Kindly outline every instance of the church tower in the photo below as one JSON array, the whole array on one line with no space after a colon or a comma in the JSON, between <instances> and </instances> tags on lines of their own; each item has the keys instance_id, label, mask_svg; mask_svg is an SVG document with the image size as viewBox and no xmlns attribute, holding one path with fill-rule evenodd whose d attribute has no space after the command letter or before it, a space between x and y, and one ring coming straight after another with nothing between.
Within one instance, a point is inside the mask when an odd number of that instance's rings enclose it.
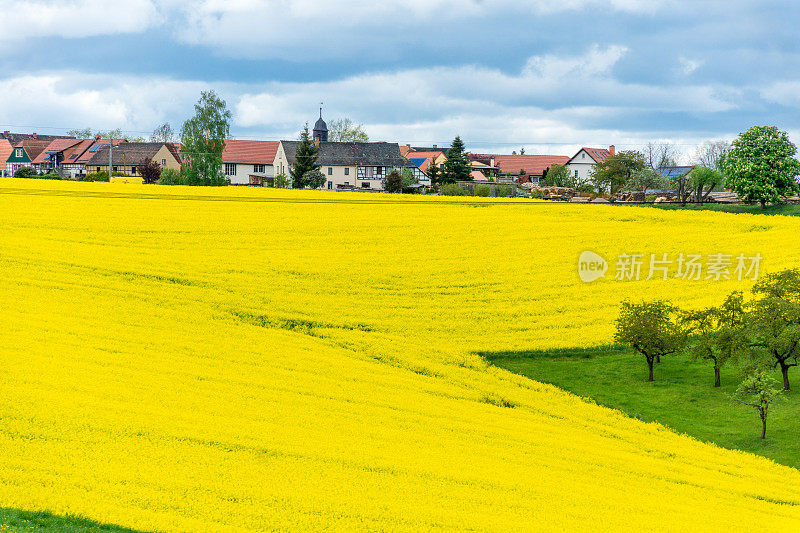
<instances>
[{"instance_id":1,"label":"church tower","mask_svg":"<svg viewBox=\"0 0 800 533\"><path fill-rule=\"evenodd\" d=\"M320 117L316 122L314 126L313 133L313 140L321 142L328 142L328 129L326 124L322 117L322 107L320 107Z\"/></svg>"}]
</instances>

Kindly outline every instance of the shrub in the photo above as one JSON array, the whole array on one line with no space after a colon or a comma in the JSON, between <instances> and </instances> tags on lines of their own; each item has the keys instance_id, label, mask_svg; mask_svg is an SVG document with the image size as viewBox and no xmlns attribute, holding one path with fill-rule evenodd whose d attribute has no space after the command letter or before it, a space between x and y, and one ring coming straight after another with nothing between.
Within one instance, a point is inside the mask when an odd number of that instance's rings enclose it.
<instances>
[{"instance_id":1,"label":"shrub","mask_svg":"<svg viewBox=\"0 0 800 533\"><path fill-rule=\"evenodd\" d=\"M464 188L457 184L445 184L440 187L440 194L444 196L466 196L467 194Z\"/></svg>"},{"instance_id":2,"label":"shrub","mask_svg":"<svg viewBox=\"0 0 800 533\"><path fill-rule=\"evenodd\" d=\"M38 173L34 168L30 167L20 167L15 171L14 176L16 178L32 178L37 177Z\"/></svg>"},{"instance_id":3,"label":"shrub","mask_svg":"<svg viewBox=\"0 0 800 533\"><path fill-rule=\"evenodd\" d=\"M542 199L543 196L541 190L537 189L532 189L531 193L531 197L537 199Z\"/></svg>"},{"instance_id":4,"label":"shrub","mask_svg":"<svg viewBox=\"0 0 800 533\"><path fill-rule=\"evenodd\" d=\"M500 186L497 190L497 197L511 197L512 192L512 188L508 186Z\"/></svg>"},{"instance_id":5,"label":"shrub","mask_svg":"<svg viewBox=\"0 0 800 533\"><path fill-rule=\"evenodd\" d=\"M181 185L185 184L184 179L180 171L174 169L166 168L161 171L161 175L158 182L159 184L168 185Z\"/></svg>"},{"instance_id":6,"label":"shrub","mask_svg":"<svg viewBox=\"0 0 800 533\"><path fill-rule=\"evenodd\" d=\"M144 158L139 162L138 169L141 176L145 184L154 184L159 180L162 172L161 166L151 158Z\"/></svg>"},{"instance_id":7,"label":"shrub","mask_svg":"<svg viewBox=\"0 0 800 533\"><path fill-rule=\"evenodd\" d=\"M108 182L108 171L101 171L78 176L78 180L81 181L91 182L95 181L102 182ZM118 177L124 177L128 175L124 173L116 171L118 172L113 172L113 176Z\"/></svg>"},{"instance_id":8,"label":"shrub","mask_svg":"<svg viewBox=\"0 0 800 533\"><path fill-rule=\"evenodd\" d=\"M285 173L280 173L274 177L274 188L290 188L291 184L288 177Z\"/></svg>"},{"instance_id":9,"label":"shrub","mask_svg":"<svg viewBox=\"0 0 800 533\"><path fill-rule=\"evenodd\" d=\"M386 192L393 193L397 193L402 192L403 185L401 173L397 169L393 169L387 176L385 184L385 188Z\"/></svg>"},{"instance_id":10,"label":"shrub","mask_svg":"<svg viewBox=\"0 0 800 533\"><path fill-rule=\"evenodd\" d=\"M478 185L474 187L474 196L481 197L488 197L490 194L491 190L489 186L487 185Z\"/></svg>"},{"instance_id":11,"label":"shrub","mask_svg":"<svg viewBox=\"0 0 800 533\"><path fill-rule=\"evenodd\" d=\"M61 180L64 178L60 175L55 173L47 173L49 174L44 174L36 177L39 179Z\"/></svg>"}]
</instances>

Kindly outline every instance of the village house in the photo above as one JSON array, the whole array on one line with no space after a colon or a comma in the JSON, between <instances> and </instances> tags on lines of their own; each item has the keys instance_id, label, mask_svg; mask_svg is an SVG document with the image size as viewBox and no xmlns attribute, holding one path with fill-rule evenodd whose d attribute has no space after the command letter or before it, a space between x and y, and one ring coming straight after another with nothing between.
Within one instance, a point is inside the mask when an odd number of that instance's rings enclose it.
<instances>
[{"instance_id":1,"label":"village house","mask_svg":"<svg viewBox=\"0 0 800 533\"><path fill-rule=\"evenodd\" d=\"M430 185L430 181L425 174L401 154L400 146L396 143L380 142L328 142L328 130L326 124L320 115L314 127L313 134L314 143L318 146L317 163L326 179L324 188L330 190L353 188L365 190L384 190L387 174L394 168L409 168L422 185ZM274 172L289 177L291 167L294 163L296 151L300 141L280 141L274 161Z\"/></svg>"},{"instance_id":2,"label":"village house","mask_svg":"<svg viewBox=\"0 0 800 533\"><path fill-rule=\"evenodd\" d=\"M275 176L274 163L280 142L278 141L226 140L222 158L225 174L234 185L261 185L271 182Z\"/></svg>"},{"instance_id":3,"label":"village house","mask_svg":"<svg viewBox=\"0 0 800 533\"><path fill-rule=\"evenodd\" d=\"M69 138L67 139L56 139L50 142L47 146L33 161L33 167L39 172L50 173L48 172L62 173L62 166L64 162L64 152L83 142L79 139Z\"/></svg>"},{"instance_id":4,"label":"village house","mask_svg":"<svg viewBox=\"0 0 800 533\"><path fill-rule=\"evenodd\" d=\"M142 162L146 160L152 160L158 163L162 169L168 168L180 171L181 163L177 149L173 143L156 142L154 143L125 143L115 144L112 153L113 172L118 172L128 175L137 176ZM87 172L108 172L109 157L108 142L99 146L85 165Z\"/></svg>"},{"instance_id":5,"label":"village house","mask_svg":"<svg viewBox=\"0 0 800 533\"><path fill-rule=\"evenodd\" d=\"M611 145L608 149L583 147L567 162L567 166L577 183L585 183L591 180L591 172L595 165L604 161L609 157L615 155L615 146Z\"/></svg>"},{"instance_id":6,"label":"village house","mask_svg":"<svg viewBox=\"0 0 800 533\"><path fill-rule=\"evenodd\" d=\"M56 139L65 139L70 138L64 136L29 134L22 134L5 131L0 134L0 176L12 176L16 169L25 166L33 166L33 161L39 154L38 148L42 143L37 141L47 141L44 145ZM20 148L23 152L17 152L14 148ZM20 144L24 142L28 142L25 147ZM14 160L9 162L9 157Z\"/></svg>"},{"instance_id":7,"label":"village house","mask_svg":"<svg viewBox=\"0 0 800 533\"><path fill-rule=\"evenodd\" d=\"M11 154L6 161L6 169L9 175L13 175L17 170L23 167L33 167L33 162L37 157L51 142L47 140L35 139L26 139L14 145Z\"/></svg>"}]
</instances>

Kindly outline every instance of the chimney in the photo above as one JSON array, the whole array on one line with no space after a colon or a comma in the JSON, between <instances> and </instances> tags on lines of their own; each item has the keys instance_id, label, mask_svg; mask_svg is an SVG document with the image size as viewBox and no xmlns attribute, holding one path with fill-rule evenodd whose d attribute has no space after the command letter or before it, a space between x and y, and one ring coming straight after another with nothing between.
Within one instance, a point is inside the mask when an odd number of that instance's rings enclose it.
<instances>
[{"instance_id":1,"label":"chimney","mask_svg":"<svg viewBox=\"0 0 800 533\"><path fill-rule=\"evenodd\" d=\"M3 132L3 136L6 137L8 137L10 133L7 129L6 131Z\"/></svg>"},{"instance_id":2,"label":"chimney","mask_svg":"<svg viewBox=\"0 0 800 533\"><path fill-rule=\"evenodd\" d=\"M438 148L436 144L434 144L433 147L435 149L437 149Z\"/></svg>"},{"instance_id":3,"label":"chimney","mask_svg":"<svg viewBox=\"0 0 800 533\"><path fill-rule=\"evenodd\" d=\"M32 135L33 139L37 139L37 134L35 131Z\"/></svg>"},{"instance_id":4,"label":"chimney","mask_svg":"<svg viewBox=\"0 0 800 533\"><path fill-rule=\"evenodd\" d=\"M411 147L411 146L410 144L406 144L406 147L409 151Z\"/></svg>"},{"instance_id":5,"label":"chimney","mask_svg":"<svg viewBox=\"0 0 800 533\"><path fill-rule=\"evenodd\" d=\"M490 165L491 167L495 167L495 159L496 158L492 157L490 159Z\"/></svg>"},{"instance_id":6,"label":"chimney","mask_svg":"<svg viewBox=\"0 0 800 533\"><path fill-rule=\"evenodd\" d=\"M517 152L516 151L512 151L512 155L517 155Z\"/></svg>"},{"instance_id":7,"label":"chimney","mask_svg":"<svg viewBox=\"0 0 800 533\"><path fill-rule=\"evenodd\" d=\"M609 152L611 156L614 156L615 154L615 146L613 145L612 144L609 148Z\"/></svg>"}]
</instances>

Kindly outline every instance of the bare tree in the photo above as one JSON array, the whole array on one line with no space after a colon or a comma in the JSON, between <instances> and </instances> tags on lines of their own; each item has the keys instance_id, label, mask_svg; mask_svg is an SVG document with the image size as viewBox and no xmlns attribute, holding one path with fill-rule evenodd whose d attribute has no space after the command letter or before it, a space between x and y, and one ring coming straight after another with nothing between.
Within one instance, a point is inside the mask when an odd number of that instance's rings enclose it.
<instances>
[{"instance_id":1,"label":"bare tree","mask_svg":"<svg viewBox=\"0 0 800 533\"><path fill-rule=\"evenodd\" d=\"M369 142L369 138L362 124L356 124L348 118L334 120L330 123L329 130L329 139L333 142Z\"/></svg>"},{"instance_id":2,"label":"bare tree","mask_svg":"<svg viewBox=\"0 0 800 533\"><path fill-rule=\"evenodd\" d=\"M153 142L162 142L166 143L173 142L175 137L174 131L169 123L165 122L154 130L149 139Z\"/></svg>"},{"instance_id":3,"label":"bare tree","mask_svg":"<svg viewBox=\"0 0 800 533\"><path fill-rule=\"evenodd\" d=\"M676 161L679 155L677 148L674 144L666 143L657 143L649 142L642 152L649 167L654 170L663 167L677 166Z\"/></svg>"},{"instance_id":4,"label":"bare tree","mask_svg":"<svg viewBox=\"0 0 800 533\"><path fill-rule=\"evenodd\" d=\"M730 142L723 140L709 140L701 144L696 150L693 158L696 164L706 167L721 170L721 166L722 160L731 148Z\"/></svg>"}]
</instances>

